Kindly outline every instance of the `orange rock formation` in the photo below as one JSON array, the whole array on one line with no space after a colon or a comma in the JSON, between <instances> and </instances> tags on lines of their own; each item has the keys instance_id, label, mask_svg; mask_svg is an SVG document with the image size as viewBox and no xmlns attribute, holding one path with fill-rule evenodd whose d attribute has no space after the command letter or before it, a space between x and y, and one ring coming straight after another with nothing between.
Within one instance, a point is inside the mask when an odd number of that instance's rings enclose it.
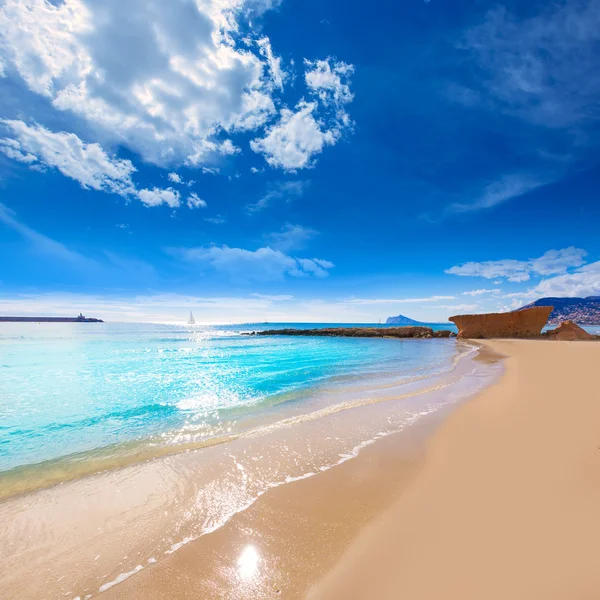
<instances>
[{"instance_id":1,"label":"orange rock formation","mask_svg":"<svg viewBox=\"0 0 600 600\"><path fill-rule=\"evenodd\" d=\"M549 331L545 334L551 339L563 341L588 340L596 339L596 336L591 335L575 323L569 320L567 320L560 324L560 326L554 329Z\"/></svg>"},{"instance_id":2,"label":"orange rock formation","mask_svg":"<svg viewBox=\"0 0 600 600\"><path fill-rule=\"evenodd\" d=\"M473 315L462 315L451 317L450 321L455 323L459 330L458 338L526 338L539 336L554 307L534 307L514 312Z\"/></svg>"}]
</instances>

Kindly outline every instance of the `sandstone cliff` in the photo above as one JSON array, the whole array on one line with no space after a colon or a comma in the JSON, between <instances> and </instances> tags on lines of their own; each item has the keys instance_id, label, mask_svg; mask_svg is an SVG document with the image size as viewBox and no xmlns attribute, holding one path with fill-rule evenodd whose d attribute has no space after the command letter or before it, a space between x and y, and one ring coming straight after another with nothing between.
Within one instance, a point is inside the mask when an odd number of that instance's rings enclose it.
<instances>
[{"instance_id":1,"label":"sandstone cliff","mask_svg":"<svg viewBox=\"0 0 600 600\"><path fill-rule=\"evenodd\" d=\"M451 317L450 321L455 323L459 330L458 338L524 338L540 336L542 328L544 327L554 307L535 307L514 312L473 315L463 315Z\"/></svg>"}]
</instances>

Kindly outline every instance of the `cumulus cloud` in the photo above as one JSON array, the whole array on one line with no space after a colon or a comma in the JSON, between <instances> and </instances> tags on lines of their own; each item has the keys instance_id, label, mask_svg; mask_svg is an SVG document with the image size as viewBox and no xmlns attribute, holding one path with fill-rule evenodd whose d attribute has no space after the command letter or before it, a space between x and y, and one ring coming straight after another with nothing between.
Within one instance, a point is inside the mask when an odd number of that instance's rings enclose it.
<instances>
[{"instance_id":1,"label":"cumulus cloud","mask_svg":"<svg viewBox=\"0 0 600 600\"><path fill-rule=\"evenodd\" d=\"M6 0L0 10L0 50L5 61L25 82L31 90L46 97L59 110L70 111L85 119L116 143L123 143L152 163L163 165L220 151L222 141L217 133L220 128L231 128L250 119L257 108L256 100L249 97L266 89L264 76L267 65L260 55L236 46L234 40L244 11L250 4L255 11L259 3L234 0L195 2L176 0L167 4L158 0L130 0L125 11L119 1L67 0L54 4L46 0Z\"/></svg>"},{"instance_id":2,"label":"cumulus cloud","mask_svg":"<svg viewBox=\"0 0 600 600\"><path fill-rule=\"evenodd\" d=\"M314 100L310 102L303 99L296 106L294 110L282 108L278 122L268 128L264 137L251 140L250 147L254 152L263 154L269 165L291 171L314 166L315 157L323 151L324 147L336 144L342 137L345 131L352 127L352 122L344 106L353 100L353 95L350 90L350 78L354 70L354 66L332 59L314 61L305 60L305 82ZM319 117L317 109L323 109Z\"/></svg>"},{"instance_id":3,"label":"cumulus cloud","mask_svg":"<svg viewBox=\"0 0 600 600\"><path fill-rule=\"evenodd\" d=\"M349 80L354 71L354 66L331 58L326 60L317 60L315 61L305 60L305 64L308 68L305 74L305 81L307 85L321 100L325 104L333 103L337 105L341 105L346 104L352 101L354 97L350 89Z\"/></svg>"},{"instance_id":4,"label":"cumulus cloud","mask_svg":"<svg viewBox=\"0 0 600 600\"><path fill-rule=\"evenodd\" d=\"M56 169L66 176L80 183L83 188L106 191L124 196L136 193L131 177L136 170L131 162L108 155L98 143L85 143L75 134L63 132L53 132L39 125L29 126L22 121L1 119L0 124L12 134L10 138L0 139L0 151L10 158L37 168L47 168Z\"/></svg>"},{"instance_id":5,"label":"cumulus cloud","mask_svg":"<svg viewBox=\"0 0 600 600\"><path fill-rule=\"evenodd\" d=\"M316 230L299 225L295 225L287 222L278 232L271 233L265 236L265 240L269 247L285 252L302 249L306 247L307 243L319 233Z\"/></svg>"},{"instance_id":6,"label":"cumulus cloud","mask_svg":"<svg viewBox=\"0 0 600 600\"><path fill-rule=\"evenodd\" d=\"M309 181L277 181L268 183L266 193L255 203L247 204L246 209L250 214L263 210L275 202L282 200L287 202L301 197L309 185Z\"/></svg>"},{"instance_id":7,"label":"cumulus cloud","mask_svg":"<svg viewBox=\"0 0 600 600\"><path fill-rule=\"evenodd\" d=\"M28 125L21 120L0 120L0 124L11 133L12 137L0 139L0 151L10 158L23 163L34 169L56 169L65 176L76 181L85 189L90 189L117 194L127 198L137 198L147 206L152 207L165 204L172 208L178 208L181 204L179 192L170 188L165 189L157 188L138 190L132 179L132 175L136 170L131 161L110 156L98 143L86 143L73 133L61 132L53 132L38 124ZM178 177L175 173L170 173L169 180L174 181L171 175Z\"/></svg>"},{"instance_id":8,"label":"cumulus cloud","mask_svg":"<svg viewBox=\"0 0 600 600\"><path fill-rule=\"evenodd\" d=\"M600 261L580 267L573 272L542 280L538 285L528 292L529 296L536 297L552 296L555 297L580 297L600 295Z\"/></svg>"},{"instance_id":9,"label":"cumulus cloud","mask_svg":"<svg viewBox=\"0 0 600 600\"><path fill-rule=\"evenodd\" d=\"M527 281L533 276L540 276L566 273L568 269L581 266L585 262L584 258L588 253L584 250L573 247L560 250L550 250L540 257L524 261L508 259L495 261L475 262L468 262L462 265L453 267L444 271L449 274L464 276L479 277L490 279L503 278L511 282L522 282Z\"/></svg>"},{"instance_id":10,"label":"cumulus cloud","mask_svg":"<svg viewBox=\"0 0 600 600\"><path fill-rule=\"evenodd\" d=\"M181 177L176 173L172 172L168 174L168 179L173 183L178 184L182 184L184 183Z\"/></svg>"},{"instance_id":11,"label":"cumulus cloud","mask_svg":"<svg viewBox=\"0 0 600 600\"><path fill-rule=\"evenodd\" d=\"M251 149L257 153L263 154L267 163L273 167L278 167L288 171L293 171L314 166L314 156L320 154L325 146L335 144L340 136L339 130L326 128L323 122L316 119L314 114L317 108L317 102L300 101L296 107L295 111L285 108L281 110L279 121L268 129L264 138L256 138L250 142Z\"/></svg>"},{"instance_id":12,"label":"cumulus cloud","mask_svg":"<svg viewBox=\"0 0 600 600\"><path fill-rule=\"evenodd\" d=\"M278 5L280 0L176 0L166 3L160 0L130 0L126 8L117 0L98 2L91 0L5 0L0 7L0 74L21 79L31 91L43 97L57 110L73 114L108 147L123 146L138 154L146 161L163 167L184 164L191 167L214 164L220 158L241 152L229 136L241 131L258 131L276 116L288 75L266 36L255 37L254 20L264 12ZM340 136L329 127L322 130L313 104L301 103L294 112L283 108L278 126L288 128L279 141L298 146L306 159L274 158L280 156L272 141L255 141L254 148L269 157L273 165L296 168L312 165L311 158ZM343 89L351 72L351 66L335 61L329 70L320 64L314 67L322 74L309 81L323 99L336 93L325 80L339 78L339 89ZM338 97L340 102L348 102L349 90ZM294 125L305 130L305 134L293 135Z\"/></svg>"},{"instance_id":13,"label":"cumulus cloud","mask_svg":"<svg viewBox=\"0 0 600 600\"><path fill-rule=\"evenodd\" d=\"M333 263L320 259L309 259L292 257L279 250L268 247L262 247L255 250L250 250L225 246L210 246L206 247L172 249L171 253L189 263L196 264L202 267L209 267L237 281L255 281L260 282L284 280L287 276L296 277L304 277L313 276L321 278L328 276L328 270L334 267Z\"/></svg>"},{"instance_id":14,"label":"cumulus cloud","mask_svg":"<svg viewBox=\"0 0 600 600\"><path fill-rule=\"evenodd\" d=\"M181 200L180 193L172 188L162 189L156 187L152 189L142 189L137 194L138 197L145 205L150 207L157 206L164 204L172 208L178 208L181 204Z\"/></svg>"},{"instance_id":15,"label":"cumulus cloud","mask_svg":"<svg viewBox=\"0 0 600 600\"><path fill-rule=\"evenodd\" d=\"M205 208L207 205L206 201L200 198L197 193L191 192L187 200L187 205L190 209L201 208Z\"/></svg>"}]
</instances>

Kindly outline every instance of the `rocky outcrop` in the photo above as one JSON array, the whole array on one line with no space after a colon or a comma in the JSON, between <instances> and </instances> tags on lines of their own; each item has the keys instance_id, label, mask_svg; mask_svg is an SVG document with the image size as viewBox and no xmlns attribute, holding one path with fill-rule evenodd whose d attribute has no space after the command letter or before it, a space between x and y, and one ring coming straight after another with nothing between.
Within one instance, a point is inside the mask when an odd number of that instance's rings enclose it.
<instances>
[{"instance_id":1,"label":"rocky outcrop","mask_svg":"<svg viewBox=\"0 0 600 600\"><path fill-rule=\"evenodd\" d=\"M562 341L592 340L597 339L597 337L587 332L572 321L565 321L558 327L552 330L546 332L542 334L550 339Z\"/></svg>"},{"instance_id":2,"label":"rocky outcrop","mask_svg":"<svg viewBox=\"0 0 600 600\"><path fill-rule=\"evenodd\" d=\"M449 321L454 322L459 330L458 337L479 339L486 338L527 338L540 336L542 329L546 323L554 307L535 307L514 312L471 315L463 315L451 317Z\"/></svg>"},{"instance_id":3,"label":"rocky outcrop","mask_svg":"<svg viewBox=\"0 0 600 600\"><path fill-rule=\"evenodd\" d=\"M373 327L348 327L332 328L310 329L278 329L254 332L245 335L279 336L283 335L290 336L309 336L332 337L368 337L419 338L449 338L453 333L449 330L441 330L435 331L431 328L427 327L407 326L409 327L381 327L377 328Z\"/></svg>"}]
</instances>

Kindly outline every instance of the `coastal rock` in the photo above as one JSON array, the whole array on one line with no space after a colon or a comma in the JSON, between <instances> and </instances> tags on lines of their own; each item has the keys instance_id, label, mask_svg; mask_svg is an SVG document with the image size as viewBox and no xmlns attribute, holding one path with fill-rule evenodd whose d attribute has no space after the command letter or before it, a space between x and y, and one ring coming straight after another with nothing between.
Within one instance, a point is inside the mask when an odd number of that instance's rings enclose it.
<instances>
[{"instance_id":1,"label":"coastal rock","mask_svg":"<svg viewBox=\"0 0 600 600\"><path fill-rule=\"evenodd\" d=\"M310 329L287 329L269 330L256 332L257 335L270 336L280 335L293 336L347 337L370 337L417 338L440 338L449 337L451 333L449 330L435 331L428 327L409 326L405 327L348 327L332 328Z\"/></svg>"},{"instance_id":2,"label":"coastal rock","mask_svg":"<svg viewBox=\"0 0 600 600\"><path fill-rule=\"evenodd\" d=\"M543 334L552 339L562 341L591 340L597 339L596 336L591 335L575 323L571 321L565 321L558 327Z\"/></svg>"},{"instance_id":3,"label":"coastal rock","mask_svg":"<svg viewBox=\"0 0 600 600\"><path fill-rule=\"evenodd\" d=\"M487 338L526 338L540 336L542 329L545 325L554 307L535 307L514 312L481 314L477 315L462 315L450 317L449 321L454 322L459 330L458 337L478 339Z\"/></svg>"},{"instance_id":4,"label":"coastal rock","mask_svg":"<svg viewBox=\"0 0 600 600\"><path fill-rule=\"evenodd\" d=\"M450 338L453 333L452 331L448 330L436 330L438 331L434 331L433 336L437 338Z\"/></svg>"}]
</instances>

